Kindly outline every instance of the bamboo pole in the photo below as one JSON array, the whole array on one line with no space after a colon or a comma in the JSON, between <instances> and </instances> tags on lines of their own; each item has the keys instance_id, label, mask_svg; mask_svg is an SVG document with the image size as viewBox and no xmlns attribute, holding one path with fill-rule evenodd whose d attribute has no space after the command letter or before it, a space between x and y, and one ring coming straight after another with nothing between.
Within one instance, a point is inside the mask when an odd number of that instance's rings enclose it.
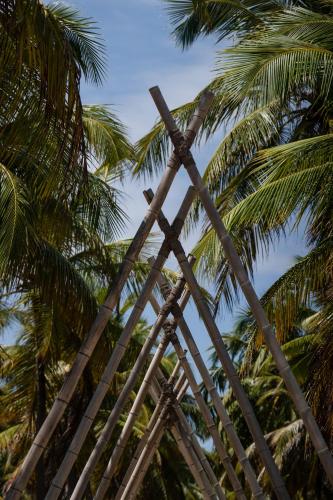
<instances>
[{"instance_id":1,"label":"bamboo pole","mask_svg":"<svg viewBox=\"0 0 333 500\"><path fill-rule=\"evenodd\" d=\"M169 404L167 400L166 403L163 407L161 412L149 436L140 456L127 485L121 499L129 500L134 497L137 485L139 478L139 472L141 468L145 474L153 458L155 452L158 447L163 434L165 425L169 410ZM95 500L96 496L95 495L94 500Z\"/></svg>"},{"instance_id":2,"label":"bamboo pole","mask_svg":"<svg viewBox=\"0 0 333 500\"><path fill-rule=\"evenodd\" d=\"M180 166L180 162L177 156L172 153L156 193L154 200L146 214L124 258L123 263L106 300L85 338L77 355L70 371L48 415L36 436L16 478L6 496L6 500L16 500L20 498L38 462L73 395L79 380L112 313L124 285L142 248L145 241L156 219L157 215L165 200L173 181ZM202 98L191 120L185 135L188 146L190 147L209 109L213 95L207 92Z\"/></svg>"},{"instance_id":3,"label":"bamboo pole","mask_svg":"<svg viewBox=\"0 0 333 500\"><path fill-rule=\"evenodd\" d=\"M157 408L161 409L160 400L162 393L161 389L159 387L155 388L153 384L149 392L156 406L154 411L148 424L142 437L139 442L135 452L127 470L123 478L120 486L118 490L116 495L115 500L119 500L132 474L139 457L141 454L146 444L148 438L157 420L158 415ZM172 377L177 374L181 365L179 360L178 360L174 370L173 369ZM182 374L174 388L176 393L180 384L178 382L182 382L184 378L184 374ZM168 381L170 384L172 380L170 376ZM156 380L155 383L156 386Z\"/></svg>"},{"instance_id":4,"label":"bamboo pole","mask_svg":"<svg viewBox=\"0 0 333 500\"><path fill-rule=\"evenodd\" d=\"M158 217L158 223L163 232L169 236L170 245L177 259L190 291L205 325L234 393L255 443L257 451L266 468L276 495L279 500L287 500L289 496L277 467L273 459L251 405L243 388L236 370L229 356L229 354L214 320L202 294L198 283L189 264L181 244L178 240L174 240L169 223L161 211ZM146 200L152 199L152 191L145 192Z\"/></svg>"},{"instance_id":5,"label":"bamboo pole","mask_svg":"<svg viewBox=\"0 0 333 500\"><path fill-rule=\"evenodd\" d=\"M143 403L159 365L162 360L163 356L168 345L173 331L164 326L165 333L163 338L156 350L152 360L135 399L119 438L113 450L111 457L105 470L95 496L95 500L102 500L104 497L107 491L118 463L129 439L136 420L137 419L142 408Z\"/></svg>"},{"instance_id":6,"label":"bamboo pole","mask_svg":"<svg viewBox=\"0 0 333 500\"><path fill-rule=\"evenodd\" d=\"M231 238L227 231L203 181L200 175L193 157L182 137L158 87L155 87L149 90L168 131L178 157L185 167L193 184L196 188L199 196L209 218L219 238L225 254L244 294L260 329L263 332L266 344L274 359L280 374L284 381L298 413L302 419L319 458L331 484L333 485L333 458L310 408L284 355L266 315L265 311L251 283Z\"/></svg>"},{"instance_id":7,"label":"bamboo pole","mask_svg":"<svg viewBox=\"0 0 333 500\"><path fill-rule=\"evenodd\" d=\"M254 471L224 406L217 392L214 384L197 348L192 335L185 321L181 310L177 308L177 304L173 305L172 312L174 316L174 320L182 326L181 330L191 354L195 355L194 360L201 376L215 406L218 415L226 432L230 442L243 469L245 476L253 494L254 498L263 498L263 492L258 482ZM219 435L215 437L219 444L221 453L220 457L227 472L236 494L243 495L242 489L236 474L231 464L230 459L220 440ZM168 295L168 287L167 283L161 280L161 276L159 276L158 281L161 285L162 294ZM177 338L177 342L172 339L173 344L179 358L181 354L182 348ZM155 298L151 295L150 301L156 314L158 314L159 306ZM171 244L179 240L170 237ZM189 263L193 264L194 259L192 255ZM188 365L187 370L191 370ZM183 366L184 371L186 366Z\"/></svg>"},{"instance_id":8,"label":"bamboo pole","mask_svg":"<svg viewBox=\"0 0 333 500\"><path fill-rule=\"evenodd\" d=\"M216 495L219 500L227 500L221 486L209 462L196 438L194 435L194 431L188 423L184 414L180 409L179 403L175 409L175 411L180 422L180 423L188 435L192 445L193 451L197 455L198 459L206 473L208 479L214 490ZM174 437L177 441L177 432L174 431ZM186 426L183 425L186 424Z\"/></svg>"},{"instance_id":9,"label":"bamboo pole","mask_svg":"<svg viewBox=\"0 0 333 500\"><path fill-rule=\"evenodd\" d=\"M71 500L81 499L88 484L90 476L98 462L105 448L111 437L114 428L136 382L139 374L145 363L161 329L169 313L171 307L174 300L178 299L182 293L185 285L184 278L180 277L171 292L168 299L163 306L160 311L156 321L148 336L122 391L98 439L94 449L91 454L84 468L72 494ZM141 386L144 388L145 384Z\"/></svg>"},{"instance_id":10,"label":"bamboo pole","mask_svg":"<svg viewBox=\"0 0 333 500\"><path fill-rule=\"evenodd\" d=\"M125 424L114 448L106 469L103 474L101 481L94 497L96 500L104 498L109 486L117 465L129 439L134 425L140 413L146 395L150 387L152 379L162 359L169 342L168 335L165 335L157 348L146 374L127 417ZM105 447L107 443L105 442Z\"/></svg>"},{"instance_id":11,"label":"bamboo pole","mask_svg":"<svg viewBox=\"0 0 333 500\"><path fill-rule=\"evenodd\" d=\"M196 366L202 378L207 390L210 395L215 408L224 428L225 428L229 437L228 430L233 436L231 442L235 442L238 447L238 452L235 454L241 459L245 457L245 462L250 463L241 444L219 395L217 391L214 383L207 368L197 347L196 343L181 311L178 307L176 303L171 311L176 319L177 317L177 323ZM159 274L158 282L161 288L162 296L168 295L170 287L163 276ZM158 313L159 306L155 298L151 297L150 301L151 301L154 311ZM231 481L238 478L237 477L233 469L230 470L234 477L229 477ZM150 264L152 264L152 259L149 259Z\"/></svg>"},{"instance_id":12,"label":"bamboo pole","mask_svg":"<svg viewBox=\"0 0 333 500\"><path fill-rule=\"evenodd\" d=\"M162 393L159 387L156 390L153 386L149 392L156 406L154 411L148 424L142 437L139 442L135 452L127 470L123 478L120 486L118 490L116 495L115 500L120 500L120 498L125 489L128 482L132 474L136 464L145 446L149 436L152 430L156 423L159 412L156 411L159 404ZM180 366L180 362L178 360L177 365L177 372ZM177 387L180 385L176 384L174 389L177 394ZM183 380L183 373L179 379ZM169 384L171 381L169 377ZM162 408L160 404L159 409Z\"/></svg>"},{"instance_id":13,"label":"bamboo pole","mask_svg":"<svg viewBox=\"0 0 333 500\"><path fill-rule=\"evenodd\" d=\"M189 386L189 383L186 379L182 387L180 388L179 393L180 399L182 400L185 395L187 390Z\"/></svg>"},{"instance_id":14,"label":"bamboo pole","mask_svg":"<svg viewBox=\"0 0 333 500\"><path fill-rule=\"evenodd\" d=\"M189 383L187 379L186 382L182 388L177 392L175 386L175 391L177 395L176 400L174 406L174 410L178 418L180 423L191 440L193 448L198 457L198 458L206 472L207 476L209 480L213 486L219 499L225 500L225 496L220 484L216 477L214 472L195 435L193 428L189 424L183 411L180 405L183 398L183 388L188 386ZM158 379L164 382L165 379L162 372L159 369L158 374ZM185 372L182 373L187 378ZM186 350L184 350L184 354L186 355ZM174 435L174 436L176 440L176 436Z\"/></svg>"},{"instance_id":15,"label":"bamboo pole","mask_svg":"<svg viewBox=\"0 0 333 500\"><path fill-rule=\"evenodd\" d=\"M184 371L189 382L190 386L206 424L207 428L211 435L218 454L231 481L237 498L245 500L246 498L241 485L235 473L228 455L220 438L220 436L212 417L210 411L205 402L185 354L177 337L173 336L171 341L180 360ZM262 491L256 480L256 477L253 471L249 473L249 469L247 467L245 474L253 494L254 498L259 498L263 500ZM230 427L225 431L230 432ZM236 445L232 442L233 448ZM239 463L243 466L243 461ZM242 454L240 460L244 459L243 458Z\"/></svg>"},{"instance_id":16,"label":"bamboo pole","mask_svg":"<svg viewBox=\"0 0 333 500\"><path fill-rule=\"evenodd\" d=\"M158 446L161 436L156 437L154 434L155 428L148 440L144 450L139 459L135 467L131 477L121 497L122 500L128 500L134 497L139 488L145 474L153 456ZM193 474L196 481L199 485L206 499L215 498L214 492L210 484L203 468L198 459L191 449L191 443L186 439L185 441L183 436L179 436L179 432L177 433L175 421L172 425L174 428L177 438L177 442L180 446L180 449ZM166 407L164 409L168 416L175 400L175 396L170 385L168 383L164 388L169 397ZM149 446L149 441L154 442L155 439L155 442L153 446ZM183 441L184 446L181 445Z\"/></svg>"},{"instance_id":17,"label":"bamboo pole","mask_svg":"<svg viewBox=\"0 0 333 500\"><path fill-rule=\"evenodd\" d=\"M55 500L59 497L72 468L77 458L100 407L121 361L125 353L135 327L139 319L151 293L161 270L170 252L166 239L162 245L140 294L133 308L120 337L118 340L107 365L91 399L86 409L63 460L55 476L52 481L45 500ZM192 187L187 192L173 223L175 234L179 234L183 226L190 207L195 195L195 191ZM142 350L141 357L151 349L151 343L156 340L147 338L147 349Z\"/></svg>"},{"instance_id":18,"label":"bamboo pole","mask_svg":"<svg viewBox=\"0 0 333 500\"><path fill-rule=\"evenodd\" d=\"M173 430L174 436L177 441L178 446L186 461L192 473L192 474L198 485L200 485L199 477L201 479L201 483L203 487L202 491L204 495L211 499L217 499L226 500L224 494L221 496L217 494L213 484L210 481L207 472L204 467L201 461L194 450L193 443L190 437L184 428L179 423L175 422L173 426ZM198 472L198 478L196 479L195 473Z\"/></svg>"},{"instance_id":19,"label":"bamboo pole","mask_svg":"<svg viewBox=\"0 0 333 500\"><path fill-rule=\"evenodd\" d=\"M187 360L186 353L182 348L178 339L172 338L172 342L178 357L181 362L188 381L212 438L217 451L231 483L237 498L245 500L245 494L233 467L229 456L223 445L218 431L212 418L209 410L203 398L199 387L196 381L192 370ZM216 391L215 386L205 366L205 370L202 369L202 364L198 362L197 367L206 387L210 394L218 415L233 447L237 446L236 455L244 470L244 462L247 464L245 477L248 479L248 473L252 482L250 486L253 492L254 498L262 498L262 491L257 482L256 477L238 437L233 427L219 396ZM150 301L155 312L158 313L159 306L155 298L151 297ZM188 342L188 338L184 336L192 357L194 352L193 346L193 342ZM181 310L177 319L182 323ZM197 362L197 355L193 360ZM190 336L193 338L190 332Z\"/></svg>"}]
</instances>

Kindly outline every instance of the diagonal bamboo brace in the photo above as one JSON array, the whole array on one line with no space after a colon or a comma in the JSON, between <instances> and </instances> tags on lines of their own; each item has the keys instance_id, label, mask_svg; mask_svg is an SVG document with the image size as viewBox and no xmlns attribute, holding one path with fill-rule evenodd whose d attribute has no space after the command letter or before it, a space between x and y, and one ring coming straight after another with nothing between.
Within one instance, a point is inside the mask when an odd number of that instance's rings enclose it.
<instances>
[{"instance_id":1,"label":"diagonal bamboo brace","mask_svg":"<svg viewBox=\"0 0 333 500\"><path fill-rule=\"evenodd\" d=\"M161 400L161 390L156 390L153 386L149 392L156 405L153 413L142 437L140 440L132 459L122 480L122 482L118 490L116 495L115 500L120 500L121 497L126 488L126 486L133 475L133 472L137 462L147 442L149 436L152 430L156 423L158 417L160 413L162 407ZM180 368L180 362L178 361L172 373L167 382L172 383ZM184 374L182 374L174 388L174 389L177 394L180 383L179 385L179 380L182 384Z\"/></svg>"},{"instance_id":2,"label":"diagonal bamboo brace","mask_svg":"<svg viewBox=\"0 0 333 500\"><path fill-rule=\"evenodd\" d=\"M138 378L139 374L143 367L162 327L170 311L171 306L174 300L178 299L181 295L185 285L184 277L180 277L171 292L167 300L161 309L155 323L148 336L122 391L100 435L95 447L90 456L84 468L71 497L71 500L76 500L82 498L89 481L89 479L105 448L110 439L115 426L132 391Z\"/></svg>"},{"instance_id":3,"label":"diagonal bamboo brace","mask_svg":"<svg viewBox=\"0 0 333 500\"><path fill-rule=\"evenodd\" d=\"M154 356L153 360L139 391L128 419L110 459L96 494L96 499L101 500L104 496L107 490L122 452L129 438L134 423L145 397L152 379L154 372L157 368L162 358L166 345L164 350L158 348ZM153 331L159 332L163 326L165 332L165 336L162 342L166 339L169 341L176 326L170 327L166 319L171 310L172 306L176 303L184 288L185 284L183 277L179 277L176 286L171 290L165 303L160 310L155 325ZM95 465L100 456L100 452L94 455L93 466L89 465L89 475L86 471L80 476L86 480L81 479L82 483L86 488L86 482ZM136 381L137 373L135 368L130 375ZM103 442L106 443L109 439L110 432L106 430L107 438L103 437ZM81 498L78 496L74 496L75 490L71 498ZM182 299L187 301L187 294ZM81 493L84 491L81 487ZM85 470L88 471L87 465ZM106 428L109 428L107 423Z\"/></svg>"},{"instance_id":4,"label":"diagonal bamboo brace","mask_svg":"<svg viewBox=\"0 0 333 500\"><path fill-rule=\"evenodd\" d=\"M50 411L41 428L38 432L16 478L6 496L7 500L15 500L19 499L34 471L40 457L47 446L73 395L80 378L110 317L136 260L152 227L170 189L172 183L180 166L180 162L177 156L173 153L170 158L156 193L154 200L138 230L124 258L123 263L106 300L84 340L70 372L65 381ZM207 93L202 98L185 134L188 147L192 144L197 133L208 111L213 97L212 93Z\"/></svg>"},{"instance_id":5,"label":"diagonal bamboo brace","mask_svg":"<svg viewBox=\"0 0 333 500\"><path fill-rule=\"evenodd\" d=\"M225 496L220 484L216 477L214 472L211 467L209 462L200 445L195 435L194 429L190 426L182 409L180 405L183 396L182 391L184 389L180 389L174 405L174 410L176 413L180 423L191 440L194 450L198 457L202 465L206 472L207 476L215 490L217 495L220 500L225 500ZM158 379L163 382L166 380L160 369L158 372ZM189 385L185 372L182 373L185 375L186 382L186 386ZM184 350L185 357L187 351ZM161 391L158 389L158 393ZM182 362L179 360L180 364ZM175 389L176 392L176 386Z\"/></svg>"},{"instance_id":6,"label":"diagonal bamboo brace","mask_svg":"<svg viewBox=\"0 0 333 500\"><path fill-rule=\"evenodd\" d=\"M246 498L242 487L232 465L230 458L222 442L217 428L210 413L210 411L205 402L198 385L196 382L193 372L187 360L185 352L180 345L179 340L174 339L173 344L186 376L208 429L212 437L215 447L228 476L236 495L241 500L245 500ZM213 398L213 402L217 411L218 415L224 418L224 423L227 424L227 429L230 428L230 419L225 417L226 412L224 411L221 416L220 405L222 405L219 395L217 398ZM204 382L210 393L215 386L209 375L208 382L206 377L204 378ZM159 306L155 298L151 296L151 303L155 312L159 311ZM259 498L262 493L261 488L256 487ZM197 359L195 356L194 360L198 368ZM200 369L199 372L202 377L202 372ZM179 316L179 321L181 321L181 316ZM190 353L192 356L193 349Z\"/></svg>"},{"instance_id":7,"label":"diagonal bamboo brace","mask_svg":"<svg viewBox=\"0 0 333 500\"><path fill-rule=\"evenodd\" d=\"M58 470L56 475L53 479L45 500L55 500L59 497L71 470L78 457L80 451L106 394L121 361L125 353L135 327L141 316L143 310L154 287L161 270L170 252L168 241L166 238L161 247L145 283L113 351L109 361L104 371L100 381L76 431L64 458ZM187 191L183 201L172 225L175 234L180 234L195 195L195 190L191 187Z\"/></svg>"},{"instance_id":8,"label":"diagonal bamboo brace","mask_svg":"<svg viewBox=\"0 0 333 500\"><path fill-rule=\"evenodd\" d=\"M254 413L251 405L243 388L238 375L234 366L215 322L200 290L199 285L188 262L182 246L178 239L176 239L167 220L161 211L158 217L158 223L161 229L169 239L170 244L187 282L190 291L203 320L231 386L237 400L239 404L255 443L258 453L262 460L270 477L277 496L282 500L288 499L289 497L279 472L275 464ZM153 192L151 190L144 192L148 203L152 198Z\"/></svg>"},{"instance_id":9,"label":"diagonal bamboo brace","mask_svg":"<svg viewBox=\"0 0 333 500\"><path fill-rule=\"evenodd\" d=\"M298 413L303 421L316 451L331 484L333 486L333 458L301 389L284 355L266 315L265 311L251 283L231 238L227 231L203 181L198 170L194 159L172 116L158 87L153 87L150 92L157 108L165 124L179 159L185 167L193 184L196 188L201 201L221 243L226 257L230 264L260 329L263 332L266 344L286 385L289 394L293 401ZM275 481L273 485L278 498L286 498L287 493L283 484ZM272 464L265 464L267 470L272 468Z\"/></svg>"},{"instance_id":10,"label":"diagonal bamboo brace","mask_svg":"<svg viewBox=\"0 0 333 500\"><path fill-rule=\"evenodd\" d=\"M173 418L169 424L176 439L176 441L184 458L193 474L196 481L199 485L205 499L215 499L216 497L203 468L197 456L193 453L192 444L186 435L182 435L175 420ZM148 439L144 449L137 462L132 475L123 492L121 498L123 500L127 500L135 497L155 451L158 447L159 439L152 434ZM168 412L168 417L172 417L172 412L176 399L176 393L172 389L172 385L168 384L164 384L163 391L168 396L167 405L164 409ZM155 438L155 442L150 448L149 439L153 442Z\"/></svg>"}]
</instances>

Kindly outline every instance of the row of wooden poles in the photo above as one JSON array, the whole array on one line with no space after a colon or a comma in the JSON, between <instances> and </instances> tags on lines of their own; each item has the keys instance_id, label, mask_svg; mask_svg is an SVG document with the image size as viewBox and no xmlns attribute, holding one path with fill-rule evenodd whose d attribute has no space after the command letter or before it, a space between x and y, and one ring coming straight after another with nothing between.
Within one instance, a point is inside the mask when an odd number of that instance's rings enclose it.
<instances>
[{"instance_id":1,"label":"row of wooden poles","mask_svg":"<svg viewBox=\"0 0 333 500\"><path fill-rule=\"evenodd\" d=\"M47 500L58 498L61 494L125 352L135 327L149 300L157 317L131 372L84 468L70 499L80 499L84 495L92 474L111 437L118 420L162 330L164 333L154 353L95 495L94 499L103 499L107 493L118 462L128 441L147 394L156 402L156 407L116 496L117 500L131 498L135 496L166 428L170 429L193 475L205 498L225 498L223 491L189 425L180 405L184 392L184 383L189 385L211 435L217 452L237 498L244 500L246 496L203 397L176 332L179 329L207 390L236 457L241 467L251 495L255 498L264 498L263 491L197 347L183 313L188 300L192 296L224 370L234 395L237 400L277 499L289 499L288 493L219 331L192 270L192 260L187 258L179 238L180 233L195 196L199 197L221 243L224 252L244 294L300 417L304 424L329 480L333 486L333 459L310 409L277 341L261 304L250 282L243 265L203 182L190 149L214 98L209 92L203 95L185 133L180 132L158 87L153 87L150 92L172 141L174 149L155 195L150 191L145 192L149 207L146 215L130 245L118 275L105 302L85 338L72 367L44 423L38 433L6 498L13 500L21 497L41 457L72 398L81 376L107 323L110 318L134 264L153 225L157 221L165 237L145 283L114 349L94 394L86 410L47 494ZM186 168L193 186L189 188L171 226L160 210L181 164ZM161 271L171 251L175 255L182 273L175 286L170 290L168 284L161 281ZM164 378L159 365L170 341L180 362L167 382ZM152 292L157 282L160 286L165 303L160 307ZM177 372L181 366L183 372L176 382Z\"/></svg>"}]
</instances>

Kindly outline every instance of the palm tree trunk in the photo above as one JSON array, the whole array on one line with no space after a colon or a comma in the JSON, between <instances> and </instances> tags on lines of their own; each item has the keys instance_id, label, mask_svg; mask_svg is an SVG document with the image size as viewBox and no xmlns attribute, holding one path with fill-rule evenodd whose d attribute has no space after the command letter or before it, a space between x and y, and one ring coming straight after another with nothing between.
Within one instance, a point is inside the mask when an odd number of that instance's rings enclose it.
<instances>
[{"instance_id":1,"label":"palm tree trunk","mask_svg":"<svg viewBox=\"0 0 333 500\"><path fill-rule=\"evenodd\" d=\"M122 266L106 300L89 331L78 353L71 370L64 383L48 415L36 436L17 476L6 496L7 500L16 500L20 498L33 472L55 429L63 415L73 395L80 378L111 315L126 281L130 273L142 247L156 219L158 213L165 200L176 174L180 167L180 162L177 156L173 153L170 158L163 176L157 190L156 196L137 232L125 256ZM212 101L212 95L208 94L203 96L185 134L188 146L192 144Z\"/></svg>"},{"instance_id":2,"label":"palm tree trunk","mask_svg":"<svg viewBox=\"0 0 333 500\"><path fill-rule=\"evenodd\" d=\"M65 456L58 470L56 475L53 479L45 500L56 500L61 493L63 487L83 445L104 398L109 388L118 367L123 357L135 327L140 318L162 268L170 252L168 244L166 240L162 245L151 270L120 337L118 340L93 396L86 409ZM191 187L187 192L173 223L175 234L179 235L183 226L195 195L195 190ZM152 339L148 338L146 342L140 357L140 360L145 352L148 355L151 349L151 342L155 342L155 338ZM140 371L144 360L142 359Z\"/></svg>"},{"instance_id":3,"label":"palm tree trunk","mask_svg":"<svg viewBox=\"0 0 333 500\"><path fill-rule=\"evenodd\" d=\"M273 488L278 499L284 500L290 498L279 472L273 459L251 405L243 388L236 370L230 358L219 331L202 294L198 283L187 260L184 250L179 240L174 239L169 224L161 210L158 218L158 222L162 230L169 238L170 244L182 271L184 275L190 291L209 334L223 368L227 376L233 391L242 411L244 417L255 443L257 451L265 466L271 480ZM152 199L152 191L150 190L144 193L148 202Z\"/></svg>"},{"instance_id":4,"label":"palm tree trunk","mask_svg":"<svg viewBox=\"0 0 333 500\"><path fill-rule=\"evenodd\" d=\"M297 410L302 419L330 482L333 486L333 458L301 390L294 376L270 325L263 307L254 290L239 256L211 198L207 189L200 175L192 155L186 145L182 136L178 129L172 116L158 87L154 87L150 92L165 124L178 156L185 167L193 184L196 188L201 201L221 243L225 254L244 294L261 331L263 332L266 344L270 351Z\"/></svg>"}]
</instances>

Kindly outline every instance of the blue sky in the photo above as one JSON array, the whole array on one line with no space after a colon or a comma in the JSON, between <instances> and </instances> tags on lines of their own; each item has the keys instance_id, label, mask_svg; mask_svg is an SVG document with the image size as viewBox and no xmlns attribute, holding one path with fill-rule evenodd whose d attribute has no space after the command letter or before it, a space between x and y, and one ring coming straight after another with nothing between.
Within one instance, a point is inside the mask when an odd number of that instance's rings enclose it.
<instances>
[{"instance_id":1,"label":"blue sky","mask_svg":"<svg viewBox=\"0 0 333 500\"><path fill-rule=\"evenodd\" d=\"M101 35L105 42L108 62L106 76L103 87L97 88L83 84L82 93L84 102L92 104L97 103L110 104L129 129L130 137L135 141L150 129L157 117L156 110L148 92L149 87L159 85L170 107L174 107L192 99L201 88L208 83L212 76L216 47L213 39L201 39L190 50L183 51L176 46L170 35L171 29L163 0L73 0L67 3L75 7L85 16L94 18L101 30ZM277 277L291 265L296 255L304 254L304 245L301 237L294 236L278 245L268 258L259 262L255 276L255 287L258 294L262 294ZM158 180L139 182L127 178L124 188L126 192L125 203L131 222L123 235L127 237L133 236L146 210L146 205L141 190L150 187L156 187ZM174 215L184 195L189 182L186 173L181 171L178 175L164 207L164 211L170 218ZM186 316L201 349L204 354L211 343L203 325L198 318L193 306L189 306ZM209 144L202 146L202 151L195 151L199 169L203 171L206 162L223 135L222 130ZM224 311L217 321L222 332L230 330L244 303L243 301L233 314ZM197 234L193 234L184 244L187 250L194 244Z\"/></svg>"}]
</instances>

